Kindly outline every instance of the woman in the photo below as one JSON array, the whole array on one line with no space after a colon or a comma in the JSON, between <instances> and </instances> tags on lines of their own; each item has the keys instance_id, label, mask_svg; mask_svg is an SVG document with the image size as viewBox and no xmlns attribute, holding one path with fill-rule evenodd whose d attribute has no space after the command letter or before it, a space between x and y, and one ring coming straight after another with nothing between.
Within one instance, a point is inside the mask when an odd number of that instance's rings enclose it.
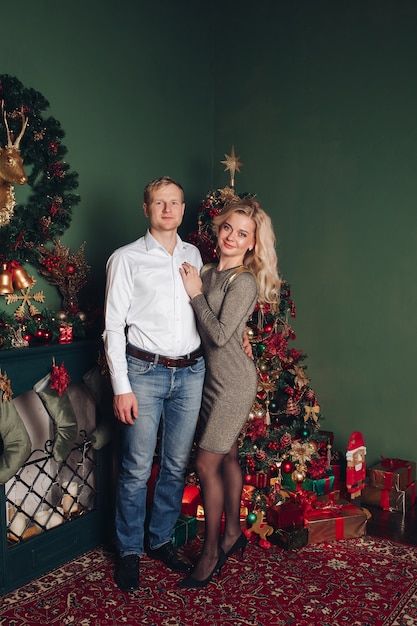
<instances>
[{"instance_id":1,"label":"woman","mask_svg":"<svg viewBox=\"0 0 417 626\"><path fill-rule=\"evenodd\" d=\"M280 285L275 248L275 237L270 219L256 201L245 199L229 203L214 220L219 258L219 264L204 266L200 277L196 268L184 262L180 272L196 316L206 358L206 375L200 417L203 429L196 460L196 467L200 481L205 514L205 535L202 553L192 573L179 583L180 587L199 588L207 585L215 572L221 568L228 556L239 550L243 553L247 541L240 528L240 506L243 478L239 462L237 439L247 419L256 395L258 378L255 364L243 352L241 338L248 320L257 301L277 307ZM224 534L219 544L222 511L226 514Z\"/></svg>"}]
</instances>

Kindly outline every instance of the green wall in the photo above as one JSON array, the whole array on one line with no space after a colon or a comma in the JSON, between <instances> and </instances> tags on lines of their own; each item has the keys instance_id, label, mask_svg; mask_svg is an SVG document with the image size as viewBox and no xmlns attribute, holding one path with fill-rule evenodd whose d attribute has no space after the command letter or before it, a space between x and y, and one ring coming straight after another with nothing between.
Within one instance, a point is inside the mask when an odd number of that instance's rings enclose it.
<instances>
[{"instance_id":1,"label":"green wall","mask_svg":"<svg viewBox=\"0 0 417 626\"><path fill-rule=\"evenodd\" d=\"M60 3L55 0L25 0L4 9L0 53L1 73L10 73L48 98L51 114L62 123L70 166L79 173L81 203L75 209L72 225L62 239L74 249L86 240L86 254L101 294L105 261L114 248L141 235L146 225L141 208L142 188L149 179L166 173L177 178L185 185L188 210L184 232L194 225L198 204L208 190L229 183L221 161L233 144L244 165L236 180L237 192L253 191L274 219L282 275L290 282L297 309L295 346L308 352L307 370L326 418L321 427L335 432L337 448L344 450L350 432L361 429L368 447L368 464L382 455L414 459L417 430L414 366L417 343L414 320L417 296L415 284L417 216L414 205L417 194L417 89L415 75L417 52L417 5L414 0L270 0L248 1L133 0Z\"/></svg>"},{"instance_id":2,"label":"green wall","mask_svg":"<svg viewBox=\"0 0 417 626\"><path fill-rule=\"evenodd\" d=\"M211 185L212 114L211 19L210 2L143 0L78 0L68 3L51 0L24 0L4 9L2 35L0 39L0 72L16 76L24 85L42 93L50 103L48 114L59 120L66 135L63 143L68 147L67 161L78 174L81 201L74 211L72 225L62 239L75 250L85 239L87 260L93 265L98 283L102 289L105 261L115 248L139 236L146 225L142 209L143 188L150 179L167 174L181 181L187 192L187 200L197 202L203 189Z\"/></svg>"},{"instance_id":3,"label":"green wall","mask_svg":"<svg viewBox=\"0 0 417 626\"><path fill-rule=\"evenodd\" d=\"M335 432L337 448L344 450L351 431L362 430L368 447L367 463L373 463L381 454L416 460L417 404L415 369L417 346L416 318L417 216L417 75L417 5L413 0L389 1L321 1L266 2L261 0L257 4L230 2L227 18L218 22L214 59L215 93L215 154L221 154L232 142L245 165L237 181L238 190L256 192L265 208L273 215L279 241L278 247L281 271L291 284L298 315L292 324L297 334L296 346L307 351L308 372L326 418L321 427Z\"/></svg>"}]
</instances>

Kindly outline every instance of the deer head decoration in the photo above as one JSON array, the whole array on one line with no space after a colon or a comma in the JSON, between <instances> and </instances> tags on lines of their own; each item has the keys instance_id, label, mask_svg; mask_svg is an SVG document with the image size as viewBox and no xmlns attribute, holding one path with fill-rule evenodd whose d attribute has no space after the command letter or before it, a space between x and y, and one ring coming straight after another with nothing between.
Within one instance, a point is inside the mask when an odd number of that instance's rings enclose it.
<instances>
[{"instance_id":1,"label":"deer head decoration","mask_svg":"<svg viewBox=\"0 0 417 626\"><path fill-rule=\"evenodd\" d=\"M6 225L11 221L16 203L14 195L14 184L24 185L28 180L23 168L23 160L20 155L19 148L20 142L25 132L29 120L24 115L22 108L20 115L22 119L22 127L18 136L15 141L8 125L6 112L2 100L2 112L7 134L7 145L3 148L0 147L0 227Z\"/></svg>"}]
</instances>

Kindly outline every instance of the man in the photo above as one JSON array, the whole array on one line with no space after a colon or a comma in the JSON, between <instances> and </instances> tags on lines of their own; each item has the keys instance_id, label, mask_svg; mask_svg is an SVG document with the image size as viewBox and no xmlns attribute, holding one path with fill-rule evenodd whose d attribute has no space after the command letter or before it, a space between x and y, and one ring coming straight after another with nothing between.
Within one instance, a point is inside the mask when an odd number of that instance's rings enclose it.
<instances>
[{"instance_id":1,"label":"man","mask_svg":"<svg viewBox=\"0 0 417 626\"><path fill-rule=\"evenodd\" d=\"M194 315L180 275L179 269L185 261L201 269L201 256L196 247L181 240L177 233L185 208L183 187L169 176L151 181L145 188L143 208L150 225L144 237L115 251L107 263L104 342L114 395L114 412L121 425L121 458L116 503L116 535L119 553L115 578L117 584L123 591L133 591L139 587L139 566L144 547L147 483L151 471L155 448L159 437L159 468L149 520L148 555L161 561L176 571L189 572L189 564L180 559L171 541L172 531L180 513L185 471L193 442L200 405L205 372L205 365Z\"/></svg>"}]
</instances>

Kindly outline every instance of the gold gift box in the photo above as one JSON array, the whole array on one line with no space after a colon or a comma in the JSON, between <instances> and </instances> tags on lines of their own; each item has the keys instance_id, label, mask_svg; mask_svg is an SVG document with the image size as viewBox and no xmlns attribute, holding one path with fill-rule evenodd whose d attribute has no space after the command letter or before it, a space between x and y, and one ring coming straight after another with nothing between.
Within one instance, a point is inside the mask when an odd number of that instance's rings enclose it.
<instances>
[{"instance_id":1,"label":"gold gift box","mask_svg":"<svg viewBox=\"0 0 417 626\"><path fill-rule=\"evenodd\" d=\"M416 463L411 461L398 459L382 459L384 460L373 466L369 470L369 485L381 489L389 489L397 492L405 489L416 480Z\"/></svg>"},{"instance_id":2,"label":"gold gift box","mask_svg":"<svg viewBox=\"0 0 417 626\"><path fill-rule=\"evenodd\" d=\"M387 489L380 489L371 485L365 485L361 495L361 501L365 504L377 506L383 509L383 510L396 511L404 513L414 505L415 501L415 482L405 488L407 489L395 491Z\"/></svg>"},{"instance_id":3,"label":"gold gift box","mask_svg":"<svg viewBox=\"0 0 417 626\"><path fill-rule=\"evenodd\" d=\"M329 508L325 508L325 503L323 503L323 508L313 508L306 512L304 518L305 525L308 529L308 544L334 541L359 537L366 535L366 524L368 517L363 510L344 500L339 500L329 504Z\"/></svg>"}]
</instances>

